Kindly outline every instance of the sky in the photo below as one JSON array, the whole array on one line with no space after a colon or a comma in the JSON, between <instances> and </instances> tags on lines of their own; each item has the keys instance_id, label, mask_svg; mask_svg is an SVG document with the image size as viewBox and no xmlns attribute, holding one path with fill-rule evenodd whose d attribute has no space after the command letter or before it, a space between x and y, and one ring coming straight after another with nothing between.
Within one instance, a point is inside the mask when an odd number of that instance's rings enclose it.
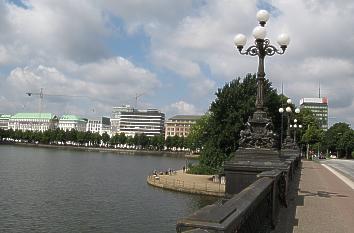
<instances>
[{"instance_id":1,"label":"sky","mask_svg":"<svg viewBox=\"0 0 354 233\"><path fill-rule=\"evenodd\" d=\"M350 0L217 0L180 0L176 1L156 0L104 0L100 1L82 0L0 0L0 113L37 112L40 108L39 95L27 96L26 92L39 93L42 87L44 94L42 111L58 114L74 114L87 117L110 115L112 107L127 104L143 109L156 108L166 113L167 118L177 114L204 114L215 97L215 92L226 83L238 77L243 77L248 73L256 73L258 58L239 55L233 43L235 34L242 33L248 37L247 47L253 44L252 29L257 26L256 12L261 9L269 10L271 16L266 25L267 37L275 47L277 36L283 32L290 35L291 41L285 54L266 57L265 65L266 76L280 93L282 82L285 95L289 96L297 105L302 97L317 97L321 85L321 95L329 98L329 123L341 122L354 123L354 2Z\"/></svg>"}]
</instances>

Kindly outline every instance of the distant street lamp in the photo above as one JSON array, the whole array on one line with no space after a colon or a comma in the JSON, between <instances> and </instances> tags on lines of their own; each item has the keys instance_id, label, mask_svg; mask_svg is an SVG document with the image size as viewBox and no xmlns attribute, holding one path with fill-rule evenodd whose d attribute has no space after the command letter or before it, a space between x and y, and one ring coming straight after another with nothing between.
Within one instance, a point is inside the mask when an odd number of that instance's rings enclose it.
<instances>
[{"instance_id":1,"label":"distant street lamp","mask_svg":"<svg viewBox=\"0 0 354 233\"><path fill-rule=\"evenodd\" d=\"M280 34L277 41L281 49L279 49L270 44L270 40L266 38L267 32L265 28L265 25L269 18L269 13L265 10L261 10L257 12L256 18L259 22L260 26L255 27L253 30L253 35L255 39L255 44L249 47L243 51L244 46L246 45L247 39L245 35L241 34L237 34L234 38L234 42L240 54L243 55L258 56L257 86L257 93L255 107L256 105L256 110L254 113L252 118L248 122L251 128L257 128L254 130L250 130L250 132L262 132L262 134L268 136L262 137L265 139L263 146L268 147L270 146L265 141L274 141L274 136L269 136L267 130L268 125L272 125L270 119L268 118L264 108L264 85L265 79L264 64L264 60L266 56L272 56L276 54L284 54L285 51L290 41L290 37L286 34ZM245 146L253 146L249 144Z\"/></svg>"},{"instance_id":2,"label":"distant street lamp","mask_svg":"<svg viewBox=\"0 0 354 233\"><path fill-rule=\"evenodd\" d=\"M283 141L283 118L284 108L280 107L282 108L279 108L279 113L281 113L281 128L280 143L280 148L282 147Z\"/></svg>"},{"instance_id":3,"label":"distant street lamp","mask_svg":"<svg viewBox=\"0 0 354 233\"><path fill-rule=\"evenodd\" d=\"M290 143L292 141L291 139L291 135L290 128L297 128L298 125L296 123L297 121L295 118L294 122L295 124L293 125L290 124L291 118L291 114L293 113L293 108L292 110L291 106L287 106L285 109L285 110L287 117L287 130L286 143ZM279 108L279 113L283 114L284 112L284 108L280 107L282 108ZM298 108L297 107L294 111L296 114L300 113L300 109ZM292 100L291 99L287 99L287 104L290 105L292 104ZM296 140L294 136L294 141L292 142L296 143ZM282 144L282 139L281 142Z\"/></svg>"},{"instance_id":4,"label":"distant street lamp","mask_svg":"<svg viewBox=\"0 0 354 233\"><path fill-rule=\"evenodd\" d=\"M294 124L289 126L292 127L293 127L294 133L294 144L296 144L296 133L297 129L301 129L302 127L302 126L300 123L298 126L297 121L297 119L294 119ZM296 112L294 113L299 113L299 110L298 112L294 111Z\"/></svg>"}]
</instances>

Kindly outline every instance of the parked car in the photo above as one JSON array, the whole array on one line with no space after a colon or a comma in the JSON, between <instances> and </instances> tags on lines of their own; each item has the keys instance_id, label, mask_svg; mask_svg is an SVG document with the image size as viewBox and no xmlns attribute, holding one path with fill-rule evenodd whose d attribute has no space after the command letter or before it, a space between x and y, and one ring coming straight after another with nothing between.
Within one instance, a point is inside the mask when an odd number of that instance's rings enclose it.
<instances>
[{"instance_id":1,"label":"parked car","mask_svg":"<svg viewBox=\"0 0 354 233\"><path fill-rule=\"evenodd\" d=\"M335 155L330 155L330 158L335 159L338 157Z\"/></svg>"}]
</instances>

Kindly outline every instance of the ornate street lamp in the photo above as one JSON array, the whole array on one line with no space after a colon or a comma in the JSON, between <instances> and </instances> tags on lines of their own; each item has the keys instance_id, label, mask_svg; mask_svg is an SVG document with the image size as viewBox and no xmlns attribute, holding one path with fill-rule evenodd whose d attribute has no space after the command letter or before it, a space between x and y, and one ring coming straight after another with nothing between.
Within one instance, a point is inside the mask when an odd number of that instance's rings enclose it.
<instances>
[{"instance_id":1,"label":"ornate street lamp","mask_svg":"<svg viewBox=\"0 0 354 233\"><path fill-rule=\"evenodd\" d=\"M294 135L294 140L291 139L291 128L297 128L298 125L296 125L297 120L295 118L294 123L296 124L292 125L290 123L291 119L291 115L293 112L293 108L292 110L291 106L287 106L285 109L285 110L287 117L287 133L285 141L285 145L286 143L288 147L291 146L289 147L293 146L291 144L296 142L295 136ZM300 109L298 108L297 107L294 111L296 114L300 113ZM287 104L290 105L292 104L292 100L291 99L287 99ZM279 108L279 112L282 114L284 112L284 108ZM282 143L281 145L283 146Z\"/></svg>"},{"instance_id":2,"label":"ornate street lamp","mask_svg":"<svg viewBox=\"0 0 354 233\"><path fill-rule=\"evenodd\" d=\"M248 127L252 129L245 129L249 132L244 132L241 134L240 147L274 147L274 145L270 146L275 140L273 132L271 131L272 125L271 120L268 118L264 108L264 84L265 80L264 63L265 56L272 56L276 54L284 54L285 51L290 41L288 34L280 34L277 41L281 48L279 49L270 44L270 40L266 38L267 32L265 28L265 25L269 18L269 13L265 10L259 10L256 15L260 25L254 28L253 33L255 40L255 44L244 50L243 49L246 44L247 40L246 36L242 34L235 35L234 42L240 54L254 56L258 56L257 86L257 93L255 107L256 105L256 110L252 118L248 122ZM249 139L249 133L254 137L263 134L264 141L271 141L272 143L262 143L259 139L255 140L245 140L245 134ZM253 134L257 131L257 135Z\"/></svg>"},{"instance_id":3,"label":"ornate street lamp","mask_svg":"<svg viewBox=\"0 0 354 233\"><path fill-rule=\"evenodd\" d=\"M279 108L279 112L281 115L281 128L280 143L280 149L283 143L283 118L284 108L280 107L282 108Z\"/></svg>"},{"instance_id":4,"label":"ornate street lamp","mask_svg":"<svg viewBox=\"0 0 354 233\"><path fill-rule=\"evenodd\" d=\"M301 124L297 124L297 119L294 119L294 125L292 126L294 131L294 144L296 144L296 135L297 129L301 129L302 127L302 125ZM298 111L297 113L299 113Z\"/></svg>"}]
</instances>

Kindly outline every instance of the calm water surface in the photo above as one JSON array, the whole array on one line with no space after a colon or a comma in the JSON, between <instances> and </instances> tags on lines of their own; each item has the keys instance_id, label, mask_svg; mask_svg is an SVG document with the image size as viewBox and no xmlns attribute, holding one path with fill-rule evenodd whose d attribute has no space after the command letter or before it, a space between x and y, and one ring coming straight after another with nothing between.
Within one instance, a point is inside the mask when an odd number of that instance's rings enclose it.
<instances>
[{"instance_id":1,"label":"calm water surface","mask_svg":"<svg viewBox=\"0 0 354 233\"><path fill-rule=\"evenodd\" d=\"M216 198L174 192L160 189L147 185L145 176L155 169L180 169L186 161L182 158L178 158L147 155L135 155L65 150L4 145L0 145L0 232L125 232L175 232L175 223L178 218L188 215L201 207L214 202Z\"/></svg>"}]
</instances>

